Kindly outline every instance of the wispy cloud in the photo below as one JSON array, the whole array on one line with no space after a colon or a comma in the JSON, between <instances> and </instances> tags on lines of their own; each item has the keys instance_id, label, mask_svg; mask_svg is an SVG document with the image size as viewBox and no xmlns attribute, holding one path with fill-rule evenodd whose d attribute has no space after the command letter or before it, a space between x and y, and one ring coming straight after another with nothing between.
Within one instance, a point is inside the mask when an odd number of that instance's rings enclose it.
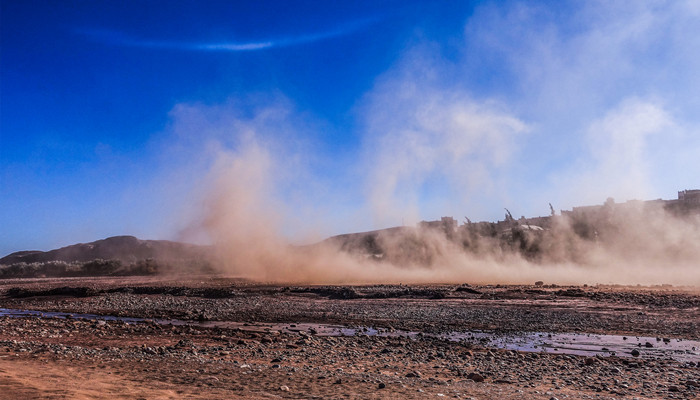
<instances>
[{"instance_id":1,"label":"wispy cloud","mask_svg":"<svg viewBox=\"0 0 700 400\"><path fill-rule=\"evenodd\" d=\"M253 51L292 46L316 42L346 35L356 32L380 20L376 17L371 17L343 24L334 29L322 32L293 35L264 40L242 42L232 41L210 42L195 42L160 40L153 40L133 37L122 32L107 30L81 29L76 32L95 41L111 45L165 49L188 51L207 51L230 52Z\"/></svg>"}]
</instances>

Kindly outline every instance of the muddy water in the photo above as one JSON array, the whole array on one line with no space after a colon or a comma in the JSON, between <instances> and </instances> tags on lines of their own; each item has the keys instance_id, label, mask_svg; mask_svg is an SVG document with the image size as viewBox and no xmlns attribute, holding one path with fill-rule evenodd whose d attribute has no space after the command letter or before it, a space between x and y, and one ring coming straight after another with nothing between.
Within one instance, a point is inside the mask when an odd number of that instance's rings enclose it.
<instances>
[{"instance_id":1,"label":"muddy water","mask_svg":"<svg viewBox=\"0 0 700 400\"><path fill-rule=\"evenodd\" d=\"M278 331L284 333L297 333L302 332L318 336L356 336L405 337L417 340L428 338L435 338L488 347L530 352L541 352L590 356L616 356L647 359L672 359L678 361L700 363L700 340L671 339L641 336L628 336L573 333L554 333L528 332L510 333L483 331L454 332L443 334L434 334L368 327L347 327L335 325L304 323L286 324L247 323L224 321L192 321L169 319L150 319L88 314L82 314L9 309L0 308L0 317L72 318L77 319L115 321L127 323L140 323L151 322L164 325L231 328L254 332Z\"/></svg>"}]
</instances>

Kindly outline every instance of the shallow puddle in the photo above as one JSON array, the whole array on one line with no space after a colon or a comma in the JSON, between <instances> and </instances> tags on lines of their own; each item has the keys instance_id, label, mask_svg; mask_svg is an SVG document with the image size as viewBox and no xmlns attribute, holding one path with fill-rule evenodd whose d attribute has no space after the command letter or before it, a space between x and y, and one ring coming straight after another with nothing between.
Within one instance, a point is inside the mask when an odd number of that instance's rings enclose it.
<instances>
[{"instance_id":1,"label":"shallow puddle","mask_svg":"<svg viewBox=\"0 0 700 400\"><path fill-rule=\"evenodd\" d=\"M115 321L134 323L152 322L163 325L191 326L202 327L238 328L245 331L256 332L277 331L285 333L305 332L317 336L355 336L406 337L417 340L424 338L437 338L489 347L529 352L541 352L590 356L616 356L647 359L671 359L683 362L688 361L700 363L700 340L671 339L641 336L628 336L574 333L553 333L531 332L509 333L482 331L453 332L445 334L434 334L367 327L346 327L337 325L315 324L311 323L285 324L248 323L224 321L191 321L171 319L148 319L102 315L22 310L0 308L0 317L72 318L77 319Z\"/></svg>"}]
</instances>

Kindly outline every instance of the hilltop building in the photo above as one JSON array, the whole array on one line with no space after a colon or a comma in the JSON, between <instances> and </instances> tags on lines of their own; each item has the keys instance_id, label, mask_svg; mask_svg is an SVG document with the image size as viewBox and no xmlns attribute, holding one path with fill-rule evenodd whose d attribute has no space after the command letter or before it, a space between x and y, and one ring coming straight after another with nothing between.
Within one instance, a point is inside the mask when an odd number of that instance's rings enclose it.
<instances>
[{"instance_id":1,"label":"hilltop building","mask_svg":"<svg viewBox=\"0 0 700 400\"><path fill-rule=\"evenodd\" d=\"M659 199L646 201L636 200L630 200L623 203L617 203L610 197L601 205L595 205L574 207L570 210L561 210L561 215L571 218L574 224L597 225L604 222L614 213L626 210L639 209L643 210L647 207L660 207L675 216L700 215L700 189L678 191L678 199L668 200ZM512 231L516 228L522 231L540 231L550 229L555 215L552 207L552 215L527 218L523 216L516 220L512 217L508 211L504 219L494 222L473 222L467 218L465 223L460 226L457 220L452 217L443 217L439 220L431 221L422 221L418 224L419 228L437 229L443 231L448 237L452 237L457 231L461 229L484 236L494 236ZM584 232L584 236L589 236Z\"/></svg>"},{"instance_id":2,"label":"hilltop building","mask_svg":"<svg viewBox=\"0 0 700 400\"><path fill-rule=\"evenodd\" d=\"M700 190L684 190L678 192L678 201L689 203L700 203Z\"/></svg>"},{"instance_id":3,"label":"hilltop building","mask_svg":"<svg viewBox=\"0 0 700 400\"><path fill-rule=\"evenodd\" d=\"M643 208L648 207L660 206L667 211L675 215L680 216L694 214L700 214L700 190L684 190L678 192L678 198L671 200L664 200L660 199L643 201L639 200L630 200L624 203L616 203L612 198L608 198L604 204L600 205L573 207L571 211L562 210L562 215L565 215L576 218L597 218L609 213L631 207Z\"/></svg>"}]
</instances>

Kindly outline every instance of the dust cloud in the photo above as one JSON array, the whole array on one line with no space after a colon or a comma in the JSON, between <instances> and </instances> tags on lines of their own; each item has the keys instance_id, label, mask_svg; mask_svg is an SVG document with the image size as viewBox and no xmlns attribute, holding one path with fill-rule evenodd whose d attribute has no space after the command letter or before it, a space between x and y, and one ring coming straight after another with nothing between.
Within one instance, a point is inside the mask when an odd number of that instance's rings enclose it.
<instances>
[{"instance_id":1,"label":"dust cloud","mask_svg":"<svg viewBox=\"0 0 700 400\"><path fill-rule=\"evenodd\" d=\"M573 18L583 25L573 38L529 20L533 13L483 6L465 26L464 44L448 50L422 39L410 48L356 102L357 125L341 128L349 138L347 151L320 149L296 141L323 142L324 123L310 123L285 100L274 99L249 112L231 112L230 107L191 106L175 111L181 136L218 142L197 175L207 177L197 185L202 202L185 216L188 232L197 232L215 247L221 272L272 282L325 283L388 283L431 282L599 284L666 284L700 286L700 214L696 205L688 209L664 201L626 202L673 193L697 182L700 145L695 109L697 60L675 59L697 47L696 37L679 30L658 29L677 19L695 28L683 5L651 13L647 6L601 13L598 5ZM549 213L548 202L559 208L590 206L538 219L516 219L425 228L418 228L420 220L446 216L500 219L503 206L533 217ZM677 50L660 54L659 65L673 66L672 95L649 84L659 80L659 68L641 62L648 49L639 43L655 43L660 31ZM486 66L472 56L487 43L488 53L513 75L509 81L478 84ZM390 227L396 228L322 240L332 234ZM513 40L513 29L527 41ZM604 202L609 195L621 202Z\"/></svg>"},{"instance_id":2,"label":"dust cloud","mask_svg":"<svg viewBox=\"0 0 700 400\"><path fill-rule=\"evenodd\" d=\"M220 151L206 178L202 218L196 222L196 228L204 232L214 244L216 265L220 272L266 282L322 284L383 283L531 283L538 280L560 284L655 284L700 285L700 277L697 272L700 255L700 220L698 215L674 214L665 209L662 202L630 202L617 204L611 201L585 214L572 212L548 217L545 229L534 231L517 220L502 221L497 224L477 223L448 227L400 227L361 234L343 235L307 245L292 245L283 232L283 223L294 210L287 207L275 189L281 176L289 177L288 173L279 171L280 166L273 152L249 135L234 151Z\"/></svg>"}]
</instances>

